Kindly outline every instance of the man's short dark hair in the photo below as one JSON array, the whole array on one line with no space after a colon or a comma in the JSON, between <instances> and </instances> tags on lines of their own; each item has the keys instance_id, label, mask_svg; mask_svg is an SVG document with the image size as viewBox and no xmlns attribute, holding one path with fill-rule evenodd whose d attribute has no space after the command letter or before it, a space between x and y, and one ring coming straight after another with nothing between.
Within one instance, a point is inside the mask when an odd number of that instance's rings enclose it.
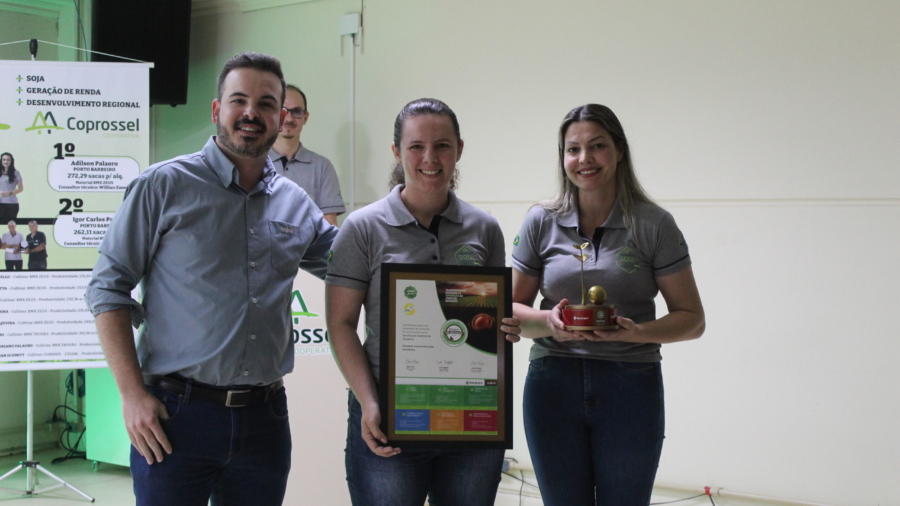
<instances>
[{"instance_id":1,"label":"man's short dark hair","mask_svg":"<svg viewBox=\"0 0 900 506\"><path fill-rule=\"evenodd\" d=\"M234 56L227 61L219 75L217 86L217 97L221 102L224 82L229 73L233 70L243 68L249 68L265 72L269 72L275 75L279 78L282 90L281 103L284 103L286 85L280 63L278 59L270 55L252 52L244 52Z\"/></svg>"},{"instance_id":2,"label":"man's short dark hair","mask_svg":"<svg viewBox=\"0 0 900 506\"><path fill-rule=\"evenodd\" d=\"M291 89L297 92L302 96L304 103L304 107L308 113L309 110L308 103L305 93L297 86L292 84L291 84L287 84L286 87L287 88Z\"/></svg>"}]
</instances>

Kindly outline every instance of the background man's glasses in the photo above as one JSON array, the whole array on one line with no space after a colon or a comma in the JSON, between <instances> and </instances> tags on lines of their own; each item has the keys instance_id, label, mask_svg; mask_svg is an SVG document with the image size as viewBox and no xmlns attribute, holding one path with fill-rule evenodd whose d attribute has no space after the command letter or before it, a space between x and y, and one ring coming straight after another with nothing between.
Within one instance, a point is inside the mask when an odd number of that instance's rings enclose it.
<instances>
[{"instance_id":1,"label":"background man's glasses","mask_svg":"<svg viewBox=\"0 0 900 506\"><path fill-rule=\"evenodd\" d=\"M290 113L293 118L298 119L302 119L307 115L307 111L300 107L298 107L291 109L287 109L288 113Z\"/></svg>"}]
</instances>

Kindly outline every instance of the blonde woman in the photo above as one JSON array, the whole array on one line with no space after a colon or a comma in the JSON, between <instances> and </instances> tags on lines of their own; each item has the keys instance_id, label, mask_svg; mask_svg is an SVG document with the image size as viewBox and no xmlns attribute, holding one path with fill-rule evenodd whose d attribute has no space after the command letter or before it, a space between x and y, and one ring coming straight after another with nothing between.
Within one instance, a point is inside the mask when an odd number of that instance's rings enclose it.
<instances>
[{"instance_id":1,"label":"blonde woman","mask_svg":"<svg viewBox=\"0 0 900 506\"><path fill-rule=\"evenodd\" d=\"M628 143L618 117L606 106L590 104L571 110L559 128L559 193L555 199L538 204L527 213L512 252L514 315L521 319L522 336L534 339L524 394L524 419L526 436L545 506L627 506L648 504L664 438L664 408L660 345L698 337L704 332L704 312L692 272L687 246L671 215L649 200L634 175ZM588 243L584 265L585 286L602 285L619 311L617 331L565 331L560 312L570 300L577 304L581 297L581 266L573 257L573 245ZM661 292L668 306L668 314L657 320L653 298ZM539 309L532 307L538 292L544 297Z\"/></svg>"}]
</instances>

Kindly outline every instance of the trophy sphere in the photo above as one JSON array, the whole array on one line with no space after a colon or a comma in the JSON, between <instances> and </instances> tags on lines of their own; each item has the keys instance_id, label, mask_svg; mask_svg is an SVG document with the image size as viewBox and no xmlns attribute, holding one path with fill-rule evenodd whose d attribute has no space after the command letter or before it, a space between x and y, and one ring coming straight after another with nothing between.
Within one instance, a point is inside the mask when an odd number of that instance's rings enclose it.
<instances>
[{"instance_id":1,"label":"trophy sphere","mask_svg":"<svg viewBox=\"0 0 900 506\"><path fill-rule=\"evenodd\" d=\"M607 297L606 291L603 287L594 285L590 288L588 293L589 297L592 304L603 304Z\"/></svg>"}]
</instances>

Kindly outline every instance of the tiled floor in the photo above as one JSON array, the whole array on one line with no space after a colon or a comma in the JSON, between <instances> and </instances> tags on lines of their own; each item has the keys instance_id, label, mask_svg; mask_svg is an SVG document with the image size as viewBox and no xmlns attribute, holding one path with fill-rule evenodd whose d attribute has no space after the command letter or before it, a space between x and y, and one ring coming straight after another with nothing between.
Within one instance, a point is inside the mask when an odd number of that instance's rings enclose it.
<instances>
[{"instance_id":1,"label":"tiled floor","mask_svg":"<svg viewBox=\"0 0 900 506\"><path fill-rule=\"evenodd\" d=\"M133 505L135 501L132 489L132 482L128 468L102 463L94 471L91 460L71 460L56 464L50 463L54 458L64 455L65 450L47 450L36 454L35 458L39 461L41 466L86 494L95 498L95 504L105 506L122 506ZM65 487L56 489L45 493L40 493L41 486L49 487L58 483L45 475L40 475L39 480L38 494L29 496L0 489L0 506L74 506L91 503L75 492ZM532 492L520 497L518 493L521 483L504 475L496 502L496 506L540 506L543 502ZM25 490L25 473L23 469L0 483L0 487ZM0 458L0 476L13 469L26 456L22 454ZM675 494L675 497L654 495L654 501L667 501L684 497L685 494ZM686 506L706 504L706 498L679 503ZM730 504L736 506L742 502L727 502L717 498L716 504ZM527 482L534 484L535 478L531 474ZM285 504L303 504L286 499ZM524 486L523 490L530 490L530 486Z\"/></svg>"},{"instance_id":2,"label":"tiled floor","mask_svg":"<svg viewBox=\"0 0 900 506\"><path fill-rule=\"evenodd\" d=\"M96 470L92 470L92 461L74 459L56 464L50 463L54 458L64 455L65 450L50 450L36 453L34 458L47 470L95 499L94 504L116 506L134 504L131 477L127 468L108 464L100 464ZM50 487L57 484L55 480L38 472L39 479L38 494L30 496L5 490L0 490L0 506L76 506L80 504L90 504L89 501L67 487L59 488L40 494L41 487ZM26 486L26 471L22 470L0 482L0 488L24 490ZM0 457L0 477L18 465L20 461L25 459L25 454Z\"/></svg>"}]
</instances>

